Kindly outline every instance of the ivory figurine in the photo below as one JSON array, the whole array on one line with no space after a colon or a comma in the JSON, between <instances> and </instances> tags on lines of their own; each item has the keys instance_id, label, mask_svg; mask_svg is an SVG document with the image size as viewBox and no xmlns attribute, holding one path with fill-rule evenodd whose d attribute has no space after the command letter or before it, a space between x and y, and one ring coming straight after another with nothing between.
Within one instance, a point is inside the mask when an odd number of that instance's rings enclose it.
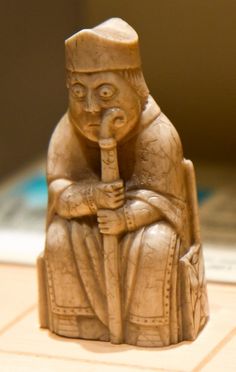
<instances>
[{"instance_id":1,"label":"ivory figurine","mask_svg":"<svg viewBox=\"0 0 236 372\"><path fill-rule=\"evenodd\" d=\"M150 95L142 73L137 33L123 19L113 18L91 29L84 29L65 41L67 84L69 99L68 110L57 125L50 141L47 166L47 177L49 194L45 251L38 259L40 325L61 336L106 341L149 347L159 347L177 343L183 340L194 340L208 319L208 310L203 258L200 236L194 169L191 161L184 159L182 146L176 130Z\"/></svg>"}]
</instances>

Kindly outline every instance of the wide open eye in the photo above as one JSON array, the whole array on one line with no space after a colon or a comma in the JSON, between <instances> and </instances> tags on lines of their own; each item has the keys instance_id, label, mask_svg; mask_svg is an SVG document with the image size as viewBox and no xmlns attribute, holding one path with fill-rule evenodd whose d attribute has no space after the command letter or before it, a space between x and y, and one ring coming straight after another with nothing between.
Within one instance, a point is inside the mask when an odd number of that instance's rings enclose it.
<instances>
[{"instance_id":1,"label":"wide open eye","mask_svg":"<svg viewBox=\"0 0 236 372\"><path fill-rule=\"evenodd\" d=\"M105 84L101 85L98 89L98 93L101 98L106 100L107 99L111 98L114 94L115 94L116 90L114 86L109 84Z\"/></svg>"},{"instance_id":2,"label":"wide open eye","mask_svg":"<svg viewBox=\"0 0 236 372\"><path fill-rule=\"evenodd\" d=\"M86 94L86 90L84 86L78 83L77 83L72 86L72 91L73 93L77 98L82 99L84 98Z\"/></svg>"}]
</instances>

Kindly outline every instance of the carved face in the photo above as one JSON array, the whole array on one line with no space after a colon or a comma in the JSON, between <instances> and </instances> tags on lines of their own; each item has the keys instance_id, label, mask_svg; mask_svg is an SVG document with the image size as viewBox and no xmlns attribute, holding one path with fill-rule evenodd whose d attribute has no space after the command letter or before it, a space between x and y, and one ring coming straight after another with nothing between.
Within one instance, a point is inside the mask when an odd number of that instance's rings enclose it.
<instances>
[{"instance_id":1,"label":"carved face","mask_svg":"<svg viewBox=\"0 0 236 372\"><path fill-rule=\"evenodd\" d=\"M109 109L114 108L119 108L125 112L127 121L125 125L116 129L115 138L119 141L129 133L134 127L138 120L141 113L141 103L138 95L131 86L119 73L111 72L97 72L95 73L74 73L70 79L69 84L69 116L75 126L89 139L96 142L99 140L101 124L104 113Z\"/></svg>"}]
</instances>

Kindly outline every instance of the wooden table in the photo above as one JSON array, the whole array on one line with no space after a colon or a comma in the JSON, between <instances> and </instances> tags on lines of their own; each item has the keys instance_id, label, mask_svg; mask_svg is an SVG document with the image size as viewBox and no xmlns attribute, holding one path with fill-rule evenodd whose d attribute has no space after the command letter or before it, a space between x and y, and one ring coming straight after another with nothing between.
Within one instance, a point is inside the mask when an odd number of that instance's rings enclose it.
<instances>
[{"instance_id":1,"label":"wooden table","mask_svg":"<svg viewBox=\"0 0 236 372\"><path fill-rule=\"evenodd\" d=\"M0 314L0 372L13 371L19 372L58 371L106 372L161 371L212 371L216 372L221 371L227 372L236 371L236 286L210 283L208 287L211 315L211 320L195 342L183 342L181 346L169 347L161 349L138 348L126 345L115 346L109 343L68 339L49 334L47 330L38 329L37 308L37 288L35 268L31 267L7 265L1 264L0 269L0 295L1 299Z\"/></svg>"}]
</instances>

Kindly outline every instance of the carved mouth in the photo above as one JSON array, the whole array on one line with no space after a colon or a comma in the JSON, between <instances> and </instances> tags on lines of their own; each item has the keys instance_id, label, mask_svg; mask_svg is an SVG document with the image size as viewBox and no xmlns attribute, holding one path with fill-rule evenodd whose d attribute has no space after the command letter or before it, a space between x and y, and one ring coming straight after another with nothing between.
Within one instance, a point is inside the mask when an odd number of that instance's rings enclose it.
<instances>
[{"instance_id":1,"label":"carved mouth","mask_svg":"<svg viewBox=\"0 0 236 372\"><path fill-rule=\"evenodd\" d=\"M88 127L98 127L101 125L98 123L90 123L89 122Z\"/></svg>"}]
</instances>

